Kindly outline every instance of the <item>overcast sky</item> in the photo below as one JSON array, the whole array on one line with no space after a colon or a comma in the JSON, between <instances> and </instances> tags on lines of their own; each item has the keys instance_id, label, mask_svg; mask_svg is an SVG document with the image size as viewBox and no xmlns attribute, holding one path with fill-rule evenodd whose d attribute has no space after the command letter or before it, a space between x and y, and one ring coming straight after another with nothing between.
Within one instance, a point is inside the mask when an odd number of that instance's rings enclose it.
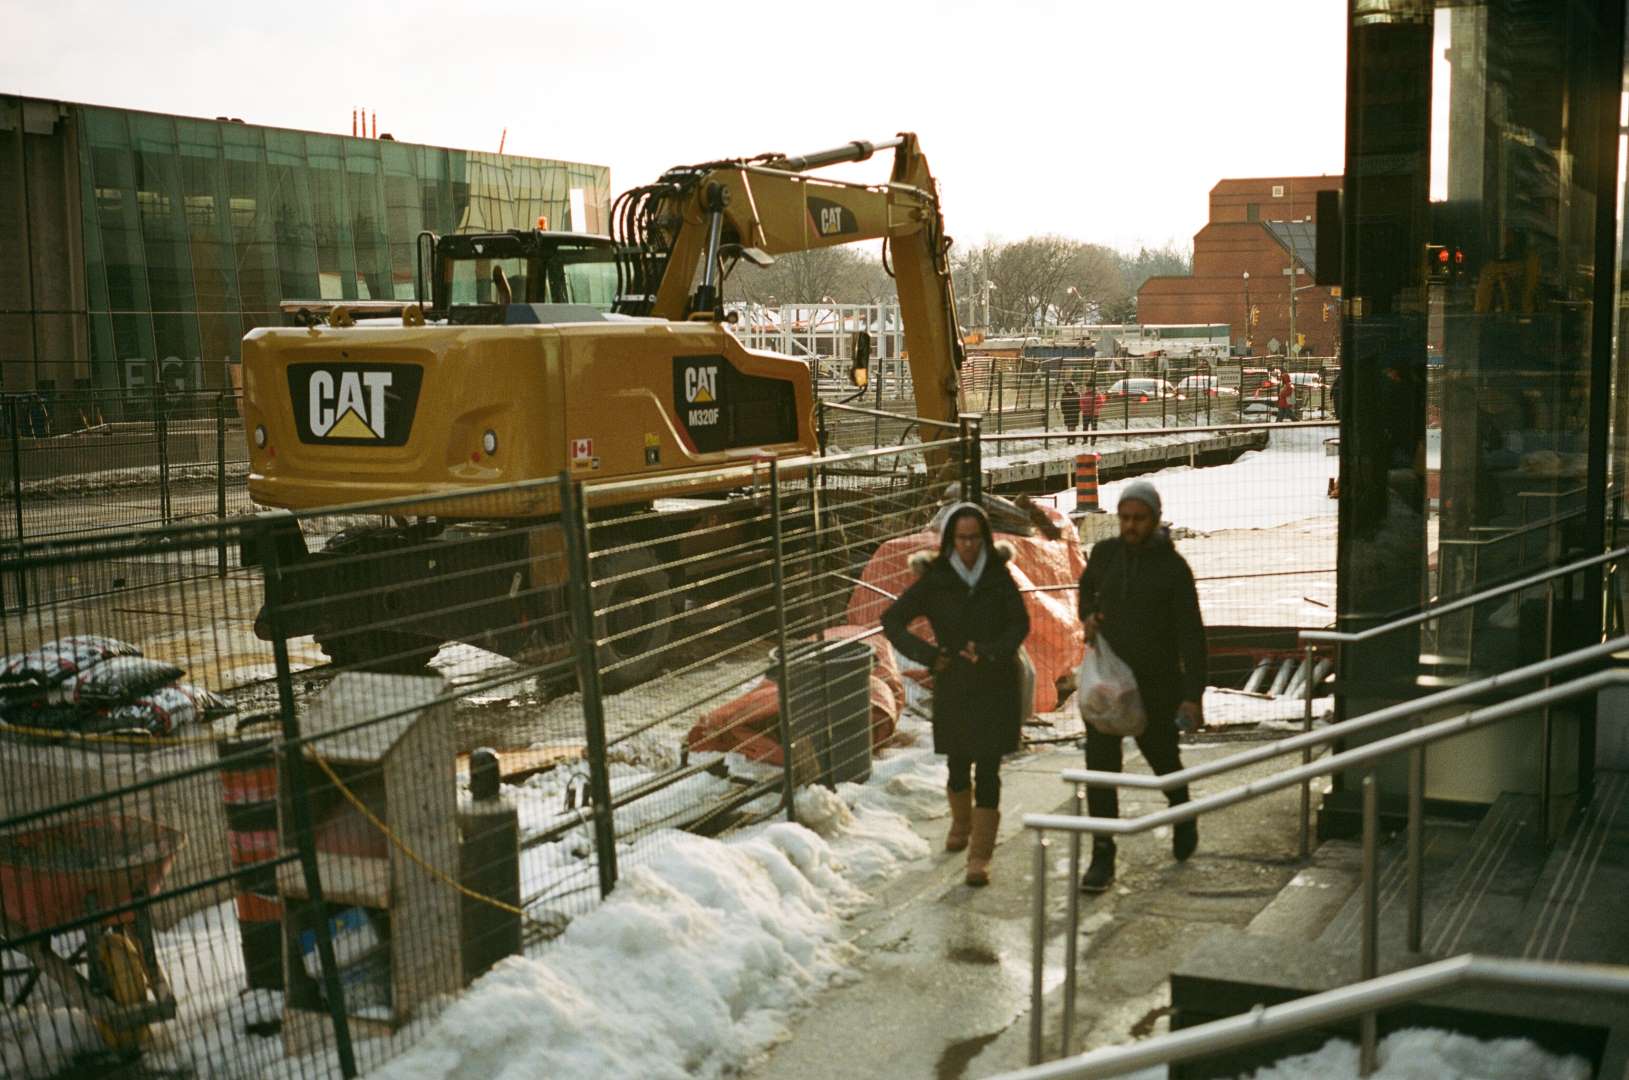
<instances>
[{"instance_id":1,"label":"overcast sky","mask_svg":"<svg viewBox=\"0 0 1629 1080\"><path fill-rule=\"evenodd\" d=\"M473 2L222 3L218 0L0 0L0 91L201 116L232 115L253 123L348 133L353 105L378 112L380 131L411 141L494 151L507 127L507 151L610 165L614 191L649 181L669 165L776 150L798 152L914 129L939 179L950 233L966 242L1050 232L1123 247L1189 242L1206 217L1206 192L1221 177L1338 173L1342 170L1346 0L998 0L804 0ZM874 161L847 176L884 178L887 165Z\"/></svg>"}]
</instances>

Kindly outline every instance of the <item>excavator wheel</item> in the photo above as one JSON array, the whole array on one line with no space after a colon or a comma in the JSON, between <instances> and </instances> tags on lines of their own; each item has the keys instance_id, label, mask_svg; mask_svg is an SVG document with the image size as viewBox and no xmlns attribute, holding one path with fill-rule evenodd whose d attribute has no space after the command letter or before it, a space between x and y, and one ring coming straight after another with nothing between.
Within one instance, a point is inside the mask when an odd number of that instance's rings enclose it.
<instances>
[{"instance_id":1,"label":"excavator wheel","mask_svg":"<svg viewBox=\"0 0 1629 1080\"><path fill-rule=\"evenodd\" d=\"M439 644L427 644L422 638L388 631L375 631L322 639L317 642L335 667L348 669L393 674L417 674L425 668L441 648Z\"/></svg>"},{"instance_id":2,"label":"excavator wheel","mask_svg":"<svg viewBox=\"0 0 1629 1080\"><path fill-rule=\"evenodd\" d=\"M595 564L594 577L605 584L597 586L592 592L597 639L616 638L599 647L599 661L603 690L614 693L640 684L659 672L665 660L658 651L672 639L675 625L666 621L674 612L674 598L668 594L669 580L652 550L637 548L611 554Z\"/></svg>"}]
</instances>

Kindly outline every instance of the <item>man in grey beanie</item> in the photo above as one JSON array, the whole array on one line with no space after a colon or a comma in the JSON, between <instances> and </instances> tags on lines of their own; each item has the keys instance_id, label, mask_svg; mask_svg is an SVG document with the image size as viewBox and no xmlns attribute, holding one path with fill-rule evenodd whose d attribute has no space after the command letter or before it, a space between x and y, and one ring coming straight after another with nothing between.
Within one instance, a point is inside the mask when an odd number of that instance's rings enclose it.
<instances>
[{"instance_id":1,"label":"man in grey beanie","mask_svg":"<svg viewBox=\"0 0 1629 1080\"><path fill-rule=\"evenodd\" d=\"M1167 530L1159 528L1163 503L1156 488L1146 480L1136 480L1122 486L1118 501L1120 536L1098 542L1092 550L1079 587L1080 614L1088 643L1101 634L1135 675L1147 714L1147 727L1135 740L1155 773L1162 775L1181 769L1178 732L1198 727L1207 675L1206 639L1191 568L1173 546ZM1114 881L1116 849L1112 837L1095 837L1091 862L1080 886L1084 892L1105 892ZM1122 767L1122 738L1088 728L1085 753L1087 769L1117 773ZM1088 812L1095 817L1116 817L1118 812L1117 790L1105 787L1088 788ZM1186 822L1173 827L1173 853L1179 861L1191 857L1198 843L1196 823ZM1171 806L1186 802L1189 795L1185 785L1166 794Z\"/></svg>"}]
</instances>

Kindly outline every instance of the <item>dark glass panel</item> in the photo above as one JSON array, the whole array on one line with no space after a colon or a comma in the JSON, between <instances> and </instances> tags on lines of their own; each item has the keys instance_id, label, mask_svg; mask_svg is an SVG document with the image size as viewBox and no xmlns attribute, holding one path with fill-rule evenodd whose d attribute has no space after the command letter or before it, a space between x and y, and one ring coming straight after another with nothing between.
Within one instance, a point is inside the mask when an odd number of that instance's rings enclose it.
<instances>
[{"instance_id":1,"label":"dark glass panel","mask_svg":"<svg viewBox=\"0 0 1629 1080\"><path fill-rule=\"evenodd\" d=\"M168 391L182 391L196 389L202 385L201 367L203 363L199 342L197 317L192 314L155 313L152 321L160 381Z\"/></svg>"},{"instance_id":2,"label":"dark glass panel","mask_svg":"<svg viewBox=\"0 0 1629 1080\"><path fill-rule=\"evenodd\" d=\"M354 299L356 295L350 224L346 206L340 139L334 136L306 135L307 176L315 229L318 293L322 299Z\"/></svg>"},{"instance_id":3,"label":"dark glass panel","mask_svg":"<svg viewBox=\"0 0 1629 1080\"><path fill-rule=\"evenodd\" d=\"M317 267L316 224L312 212L310 183L304 155L304 136L294 132L268 131L266 135L267 176L268 191L261 204L270 203L276 244L279 279L278 299L313 299L320 295Z\"/></svg>"},{"instance_id":4,"label":"dark glass panel","mask_svg":"<svg viewBox=\"0 0 1629 1080\"><path fill-rule=\"evenodd\" d=\"M92 166L93 154L82 112L77 127L80 161L80 193L81 237L84 253L87 305L91 311L107 311L109 304L109 298L98 205Z\"/></svg>"},{"instance_id":5,"label":"dark glass panel","mask_svg":"<svg viewBox=\"0 0 1629 1080\"><path fill-rule=\"evenodd\" d=\"M113 333L118 367L119 385L128 388L151 388L156 382L156 358L151 317L146 312L138 313L115 313L112 318Z\"/></svg>"},{"instance_id":6,"label":"dark glass panel","mask_svg":"<svg viewBox=\"0 0 1629 1080\"><path fill-rule=\"evenodd\" d=\"M385 217L378 148L381 144L371 140L344 140L347 202L350 213L356 265L356 297L364 299L386 299L391 297L389 253L385 231Z\"/></svg>"},{"instance_id":7,"label":"dark glass panel","mask_svg":"<svg viewBox=\"0 0 1629 1080\"><path fill-rule=\"evenodd\" d=\"M114 343L112 317L106 314L94 314L90 315L89 336L92 386L100 388L111 387L116 388L120 386L118 359Z\"/></svg>"},{"instance_id":8,"label":"dark glass panel","mask_svg":"<svg viewBox=\"0 0 1629 1080\"><path fill-rule=\"evenodd\" d=\"M168 117L131 114L132 141L135 149L135 187L152 311L177 313L196 309L196 298L193 290L186 209L172 122Z\"/></svg>"}]
</instances>

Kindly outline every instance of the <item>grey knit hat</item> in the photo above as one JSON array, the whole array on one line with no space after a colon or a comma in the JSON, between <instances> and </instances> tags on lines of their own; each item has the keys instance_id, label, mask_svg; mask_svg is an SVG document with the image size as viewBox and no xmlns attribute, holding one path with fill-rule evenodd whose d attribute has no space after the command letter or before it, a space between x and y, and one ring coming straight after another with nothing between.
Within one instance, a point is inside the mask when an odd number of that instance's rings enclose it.
<instances>
[{"instance_id":1,"label":"grey knit hat","mask_svg":"<svg viewBox=\"0 0 1629 1080\"><path fill-rule=\"evenodd\" d=\"M1127 483L1120 491L1117 505L1128 500L1140 501L1150 508L1156 521L1160 519L1162 512L1161 498L1156 488L1148 481L1139 479Z\"/></svg>"}]
</instances>

